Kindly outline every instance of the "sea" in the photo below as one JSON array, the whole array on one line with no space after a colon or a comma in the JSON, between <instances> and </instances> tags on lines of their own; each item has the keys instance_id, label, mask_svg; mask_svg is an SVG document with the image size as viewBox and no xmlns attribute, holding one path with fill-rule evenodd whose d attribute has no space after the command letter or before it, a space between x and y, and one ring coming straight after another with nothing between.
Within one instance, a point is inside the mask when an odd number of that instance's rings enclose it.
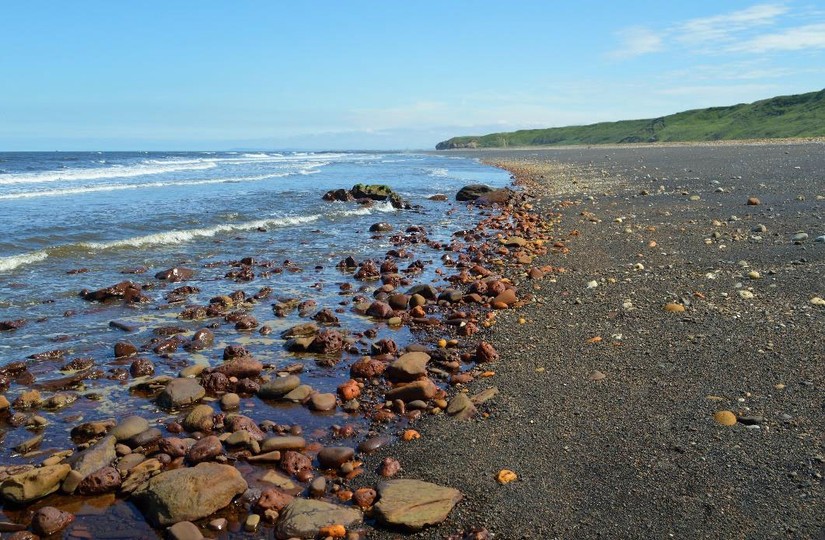
<instances>
[{"instance_id":1,"label":"sea","mask_svg":"<svg viewBox=\"0 0 825 540\"><path fill-rule=\"evenodd\" d=\"M309 319L293 312L278 318L271 305L284 299L308 300L337 311L343 333L360 334L372 328L374 339L390 338L402 346L417 339L408 329L382 325L353 309L353 293L371 297L381 282L359 283L336 265L345 258L383 260L388 250L401 248L391 238L413 226L424 228L429 240L449 245L455 232L473 228L481 211L455 201L455 193L464 185L481 183L500 188L510 182L509 173L463 157L422 153L365 152L236 152L52 152L0 153L0 321L26 321L18 330L0 331L0 367L23 361L28 368L25 380L13 381L5 394L10 402L30 387L48 388L48 382L63 380L73 373L64 366L73 359L90 358L105 375L70 388L78 401L62 409L36 411L44 419L35 431L20 429L0 421L1 464L37 463L43 456L24 456L13 448L36 432L45 435L40 450L70 448L69 431L80 422L141 414L163 423L175 417L134 393L135 379L121 380L107 375L130 366L114 358L113 344L126 339L155 364L155 376L176 376L186 365L219 365L225 345L243 345L258 359L276 369L301 361L305 366L301 378L320 392L332 392L348 376L348 364L359 357L351 354L332 367L286 351L280 332ZM208 305L210 298L243 290L248 298L266 286L272 295L247 308L262 326L269 326L273 333L239 332L226 322L181 320L179 315L187 305ZM359 415L317 415L299 404L281 407L246 399L241 413L323 434L331 424L357 421ZM217 339L213 347L193 354L180 349L164 356L151 351L158 326L182 326L185 338L210 323ZM329 202L322 199L325 192L358 184L386 184L412 205L401 211L388 203ZM404 246L410 258L397 261L402 269L415 260L424 264L410 278L413 283L445 284L445 251L423 243ZM143 286L150 302L136 305L91 303L81 298L80 291L104 288L126 279ZM154 275L173 266L193 269L194 278L182 283L165 283ZM234 262L251 257L255 279L241 282L227 276ZM183 301L169 301L170 290L185 285L198 289ZM371 224L387 222L394 231L377 234L369 231ZM60 350L53 360L32 359L36 354ZM130 333L109 324L113 321L132 328Z\"/></svg>"}]
</instances>

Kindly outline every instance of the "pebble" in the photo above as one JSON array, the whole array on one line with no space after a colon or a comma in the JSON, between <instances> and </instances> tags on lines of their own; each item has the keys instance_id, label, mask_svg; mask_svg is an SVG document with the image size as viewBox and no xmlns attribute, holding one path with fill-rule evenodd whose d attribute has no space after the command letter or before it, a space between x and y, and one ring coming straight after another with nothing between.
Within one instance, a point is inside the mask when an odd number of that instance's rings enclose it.
<instances>
[{"instance_id":1,"label":"pebble","mask_svg":"<svg viewBox=\"0 0 825 540\"><path fill-rule=\"evenodd\" d=\"M260 514L250 514L247 518L244 525L244 530L248 532L255 532L260 524L261 518Z\"/></svg>"},{"instance_id":2,"label":"pebble","mask_svg":"<svg viewBox=\"0 0 825 540\"><path fill-rule=\"evenodd\" d=\"M681 304L675 303L669 303L665 304L664 309L667 312L671 312L673 313L678 312L684 312L685 310L685 306Z\"/></svg>"},{"instance_id":3,"label":"pebble","mask_svg":"<svg viewBox=\"0 0 825 540\"><path fill-rule=\"evenodd\" d=\"M222 410L233 410L239 408L240 402L240 397L235 393L227 393L221 397L220 404Z\"/></svg>"},{"instance_id":4,"label":"pebble","mask_svg":"<svg viewBox=\"0 0 825 540\"><path fill-rule=\"evenodd\" d=\"M587 283L586 288L589 289L597 288L599 285L598 281L594 280L592 280Z\"/></svg>"},{"instance_id":5,"label":"pebble","mask_svg":"<svg viewBox=\"0 0 825 540\"><path fill-rule=\"evenodd\" d=\"M761 274L757 271L751 271L748 273L748 277L753 280L757 280L761 278Z\"/></svg>"},{"instance_id":6,"label":"pebble","mask_svg":"<svg viewBox=\"0 0 825 540\"><path fill-rule=\"evenodd\" d=\"M726 410L716 412L713 417L716 422L721 425L726 426L731 426L737 423L737 418L733 412Z\"/></svg>"},{"instance_id":7,"label":"pebble","mask_svg":"<svg viewBox=\"0 0 825 540\"><path fill-rule=\"evenodd\" d=\"M807 233L802 232L794 235L793 234L792 241L795 242L802 242L808 239L808 237L809 237Z\"/></svg>"},{"instance_id":8,"label":"pebble","mask_svg":"<svg viewBox=\"0 0 825 540\"><path fill-rule=\"evenodd\" d=\"M816 237L815 240L816 243L825 243L825 235L823 235Z\"/></svg>"},{"instance_id":9,"label":"pebble","mask_svg":"<svg viewBox=\"0 0 825 540\"><path fill-rule=\"evenodd\" d=\"M603 372L596 370L590 375L589 379L592 381L599 381L604 380L607 376Z\"/></svg>"},{"instance_id":10,"label":"pebble","mask_svg":"<svg viewBox=\"0 0 825 540\"><path fill-rule=\"evenodd\" d=\"M748 290L744 289L740 289L738 292L739 296L744 299L752 299L755 297L754 293Z\"/></svg>"},{"instance_id":11,"label":"pebble","mask_svg":"<svg viewBox=\"0 0 825 540\"><path fill-rule=\"evenodd\" d=\"M311 409L317 411L330 411L336 408L337 399L335 394L329 393L316 393L311 396L309 404Z\"/></svg>"},{"instance_id":12,"label":"pebble","mask_svg":"<svg viewBox=\"0 0 825 540\"><path fill-rule=\"evenodd\" d=\"M814 296L809 302L810 304L818 306L825 306L825 299L822 298L818 296Z\"/></svg>"},{"instance_id":13,"label":"pebble","mask_svg":"<svg viewBox=\"0 0 825 540\"><path fill-rule=\"evenodd\" d=\"M199 540L204 538L198 527L193 523L189 521L182 521L173 525L167 529L167 534L170 539L179 540Z\"/></svg>"}]
</instances>

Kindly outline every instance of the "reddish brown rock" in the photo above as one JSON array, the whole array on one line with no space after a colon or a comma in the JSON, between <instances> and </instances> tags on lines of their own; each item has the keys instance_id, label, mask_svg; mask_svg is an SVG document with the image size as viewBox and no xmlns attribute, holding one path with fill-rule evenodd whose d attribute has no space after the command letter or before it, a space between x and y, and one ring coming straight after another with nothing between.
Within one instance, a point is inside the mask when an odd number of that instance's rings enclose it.
<instances>
[{"instance_id":1,"label":"reddish brown rock","mask_svg":"<svg viewBox=\"0 0 825 540\"><path fill-rule=\"evenodd\" d=\"M270 488L263 491L256 504L259 509L264 511L271 510L281 511L286 506L294 499L294 496L279 489L275 488Z\"/></svg>"},{"instance_id":2,"label":"reddish brown rock","mask_svg":"<svg viewBox=\"0 0 825 540\"><path fill-rule=\"evenodd\" d=\"M349 447L339 446L341 447L325 447L320 450L317 457L321 467L329 469L336 469L353 458L354 454L354 449Z\"/></svg>"},{"instance_id":3,"label":"reddish brown rock","mask_svg":"<svg viewBox=\"0 0 825 540\"><path fill-rule=\"evenodd\" d=\"M337 390L338 394L344 402L354 399L358 398L361 394L361 390L358 384L355 380L350 379L344 383L338 386Z\"/></svg>"},{"instance_id":4,"label":"reddish brown rock","mask_svg":"<svg viewBox=\"0 0 825 540\"><path fill-rule=\"evenodd\" d=\"M137 377L153 375L155 370L154 365L149 359L143 358L138 358L133 361L130 366L130 373L132 377Z\"/></svg>"},{"instance_id":5,"label":"reddish brown rock","mask_svg":"<svg viewBox=\"0 0 825 540\"><path fill-rule=\"evenodd\" d=\"M137 354L138 350L136 346L129 342L117 342L114 347L114 354L116 358L120 358L133 356Z\"/></svg>"},{"instance_id":6,"label":"reddish brown rock","mask_svg":"<svg viewBox=\"0 0 825 540\"><path fill-rule=\"evenodd\" d=\"M260 441L265 438L265 434L255 422L253 419L242 415L233 415L226 419L225 424L228 430L232 432L244 431L248 432L253 440Z\"/></svg>"},{"instance_id":7,"label":"reddish brown rock","mask_svg":"<svg viewBox=\"0 0 825 540\"><path fill-rule=\"evenodd\" d=\"M369 357L363 357L351 365L350 372L353 378L371 379L381 375L386 370L387 364Z\"/></svg>"},{"instance_id":8,"label":"reddish brown rock","mask_svg":"<svg viewBox=\"0 0 825 540\"><path fill-rule=\"evenodd\" d=\"M391 390L385 395L388 400L399 399L404 402L408 402L418 400L426 401L434 397L438 389L434 382L428 378L424 378L395 388Z\"/></svg>"},{"instance_id":9,"label":"reddish brown rock","mask_svg":"<svg viewBox=\"0 0 825 540\"><path fill-rule=\"evenodd\" d=\"M309 351L326 355L340 353L343 348L344 342L342 334L336 330L326 329L322 329L316 334L314 339L309 347Z\"/></svg>"},{"instance_id":10,"label":"reddish brown rock","mask_svg":"<svg viewBox=\"0 0 825 540\"><path fill-rule=\"evenodd\" d=\"M353 502L360 508L365 510L372 506L376 498L377 494L375 490L371 488L358 488L354 493L353 498Z\"/></svg>"},{"instance_id":11,"label":"reddish brown rock","mask_svg":"<svg viewBox=\"0 0 825 540\"><path fill-rule=\"evenodd\" d=\"M98 470L85 477L78 486L77 492L82 495L95 495L117 490L121 484L121 478L120 474L116 468L109 466Z\"/></svg>"},{"instance_id":12,"label":"reddish brown rock","mask_svg":"<svg viewBox=\"0 0 825 540\"><path fill-rule=\"evenodd\" d=\"M37 510L32 518L32 531L36 534L42 536L47 536L52 535L62 530L75 520L75 515L50 506L46 506Z\"/></svg>"},{"instance_id":13,"label":"reddish brown rock","mask_svg":"<svg viewBox=\"0 0 825 540\"><path fill-rule=\"evenodd\" d=\"M155 278L160 280L164 280L172 282L176 282L188 280L194 277L194 270L182 267L174 267L167 270L156 273Z\"/></svg>"},{"instance_id":14,"label":"reddish brown rock","mask_svg":"<svg viewBox=\"0 0 825 540\"><path fill-rule=\"evenodd\" d=\"M149 302L149 298L142 294L142 290L140 286L130 281L123 281L113 286L89 292L84 292L82 296L84 300L100 302L106 302L120 300L130 303L140 303Z\"/></svg>"},{"instance_id":15,"label":"reddish brown rock","mask_svg":"<svg viewBox=\"0 0 825 540\"><path fill-rule=\"evenodd\" d=\"M176 437L167 437L159 440L158 447L159 451L167 454L173 458L182 457L186 455L188 447L184 440Z\"/></svg>"},{"instance_id":16,"label":"reddish brown rock","mask_svg":"<svg viewBox=\"0 0 825 540\"><path fill-rule=\"evenodd\" d=\"M379 468L379 474L383 477L388 478L393 476L397 474L401 469L400 463L397 459L390 457L386 457L382 462Z\"/></svg>"},{"instance_id":17,"label":"reddish brown rock","mask_svg":"<svg viewBox=\"0 0 825 540\"><path fill-rule=\"evenodd\" d=\"M199 463L211 460L224 452L222 443L218 437L213 435L210 435L196 442L190 449L188 453L188 458L191 463Z\"/></svg>"},{"instance_id":18,"label":"reddish brown rock","mask_svg":"<svg viewBox=\"0 0 825 540\"><path fill-rule=\"evenodd\" d=\"M299 452L290 450L285 452L284 451L280 466L282 470L291 475L296 476L305 471L312 472L312 463L310 458Z\"/></svg>"},{"instance_id":19,"label":"reddish brown rock","mask_svg":"<svg viewBox=\"0 0 825 540\"><path fill-rule=\"evenodd\" d=\"M259 361L249 356L237 357L225 362L221 365L215 368L214 372L222 373L229 377L235 377L239 379L251 377L257 377L263 371L263 364Z\"/></svg>"},{"instance_id":20,"label":"reddish brown rock","mask_svg":"<svg viewBox=\"0 0 825 540\"><path fill-rule=\"evenodd\" d=\"M376 301L371 304L367 310L367 315L380 319L387 319L393 316L393 312L392 307L388 304L384 302L380 301Z\"/></svg>"},{"instance_id":21,"label":"reddish brown rock","mask_svg":"<svg viewBox=\"0 0 825 540\"><path fill-rule=\"evenodd\" d=\"M486 342L481 342L478 346L476 350L476 361L480 363L490 362L499 360L499 355L495 349L492 345Z\"/></svg>"}]
</instances>

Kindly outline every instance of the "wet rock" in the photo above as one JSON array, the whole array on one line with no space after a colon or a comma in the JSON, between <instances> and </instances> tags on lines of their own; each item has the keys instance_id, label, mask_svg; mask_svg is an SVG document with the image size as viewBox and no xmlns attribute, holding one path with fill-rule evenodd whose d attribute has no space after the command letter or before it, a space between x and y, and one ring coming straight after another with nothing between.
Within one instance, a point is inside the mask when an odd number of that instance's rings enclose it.
<instances>
[{"instance_id":1,"label":"wet rock","mask_svg":"<svg viewBox=\"0 0 825 540\"><path fill-rule=\"evenodd\" d=\"M167 537L171 540L200 540L204 538L198 526L189 521L182 521L177 523L176 523L167 529Z\"/></svg>"},{"instance_id":2,"label":"wet rock","mask_svg":"<svg viewBox=\"0 0 825 540\"><path fill-rule=\"evenodd\" d=\"M340 353L343 348L344 339L341 333L335 330L327 329L322 329L317 333L310 346L309 351L324 355L336 354Z\"/></svg>"},{"instance_id":3,"label":"wet rock","mask_svg":"<svg viewBox=\"0 0 825 540\"><path fill-rule=\"evenodd\" d=\"M265 434L255 422L253 419L245 416L236 414L228 417L225 421L225 425L228 431L235 432L243 431L248 432L253 440L260 441L265 438Z\"/></svg>"},{"instance_id":4,"label":"wet rock","mask_svg":"<svg viewBox=\"0 0 825 540\"><path fill-rule=\"evenodd\" d=\"M50 506L46 506L39 509L33 514L31 527L34 533L41 536L47 536L52 535L62 530L75 520L75 515Z\"/></svg>"},{"instance_id":5,"label":"wet rock","mask_svg":"<svg viewBox=\"0 0 825 540\"><path fill-rule=\"evenodd\" d=\"M18 504L26 503L46 496L56 491L72 468L67 464L57 464L33 469L10 476L0 484L0 494L4 500Z\"/></svg>"},{"instance_id":6,"label":"wet rock","mask_svg":"<svg viewBox=\"0 0 825 540\"><path fill-rule=\"evenodd\" d=\"M337 400L335 394L329 393L315 393L310 396L309 406L312 410L319 411L330 411L336 408Z\"/></svg>"},{"instance_id":7,"label":"wet rock","mask_svg":"<svg viewBox=\"0 0 825 540\"><path fill-rule=\"evenodd\" d=\"M400 527L407 530L419 530L426 526L438 524L444 521L457 502L461 500L462 494L456 489L417 480L398 479L380 482L377 487L379 502L374 506L375 515L380 522L390 526Z\"/></svg>"},{"instance_id":8,"label":"wet rock","mask_svg":"<svg viewBox=\"0 0 825 540\"><path fill-rule=\"evenodd\" d=\"M18 396L13 403L13 408L17 410L22 410L36 408L40 406L43 400L39 391L35 389L31 390L25 391Z\"/></svg>"},{"instance_id":9,"label":"wet rock","mask_svg":"<svg viewBox=\"0 0 825 540\"><path fill-rule=\"evenodd\" d=\"M400 357L396 361L389 365L386 371L386 377L393 382L408 382L426 376L427 372L427 364L430 359L430 355L424 352L408 352Z\"/></svg>"},{"instance_id":10,"label":"wet rock","mask_svg":"<svg viewBox=\"0 0 825 540\"><path fill-rule=\"evenodd\" d=\"M234 393L227 393L221 397L220 402L221 409L225 411L229 411L234 410L239 408L240 404L240 398L238 394Z\"/></svg>"},{"instance_id":11,"label":"wet rock","mask_svg":"<svg viewBox=\"0 0 825 540\"><path fill-rule=\"evenodd\" d=\"M130 373L132 377L136 377L149 376L153 375L155 371L154 365L149 359L143 358L138 358L131 363L130 368Z\"/></svg>"},{"instance_id":12,"label":"wet rock","mask_svg":"<svg viewBox=\"0 0 825 540\"><path fill-rule=\"evenodd\" d=\"M261 445L262 452L267 452L277 450L299 450L306 447L306 441L303 437L290 435L288 436L276 436L265 439Z\"/></svg>"},{"instance_id":13,"label":"wet rock","mask_svg":"<svg viewBox=\"0 0 825 540\"><path fill-rule=\"evenodd\" d=\"M195 379L183 378L177 378L170 381L158 397L157 400L159 406L168 409L181 408L192 404L203 398L206 392L204 388Z\"/></svg>"},{"instance_id":14,"label":"wet rock","mask_svg":"<svg viewBox=\"0 0 825 540\"><path fill-rule=\"evenodd\" d=\"M251 330L255 328L260 324L258 322L253 316L247 315L241 317L237 320L235 325L235 329L240 331Z\"/></svg>"},{"instance_id":15,"label":"wet rock","mask_svg":"<svg viewBox=\"0 0 825 540\"><path fill-rule=\"evenodd\" d=\"M189 450L188 455L188 460L193 463L199 463L211 460L218 456L223 454L223 445L220 439L217 436L211 435L198 440Z\"/></svg>"},{"instance_id":16,"label":"wet rock","mask_svg":"<svg viewBox=\"0 0 825 540\"><path fill-rule=\"evenodd\" d=\"M156 273L155 278L160 280L164 280L172 282L178 282L188 280L194 278L194 270L182 267L174 267L167 270Z\"/></svg>"},{"instance_id":17,"label":"wet rock","mask_svg":"<svg viewBox=\"0 0 825 540\"><path fill-rule=\"evenodd\" d=\"M392 225L386 222L379 222L371 225L368 232L388 232L393 230Z\"/></svg>"},{"instance_id":18,"label":"wet rock","mask_svg":"<svg viewBox=\"0 0 825 540\"><path fill-rule=\"evenodd\" d=\"M212 463L201 463L194 467L165 471L154 477L134 493L132 497L144 513L149 521L155 526L164 526L179 522L196 520L207 516L227 506L234 497L244 492L248 486L238 470L231 466Z\"/></svg>"},{"instance_id":19,"label":"wet rock","mask_svg":"<svg viewBox=\"0 0 825 540\"><path fill-rule=\"evenodd\" d=\"M189 447L184 440L176 437L165 437L158 442L158 450L163 453L165 453L171 457L176 458L185 456Z\"/></svg>"},{"instance_id":20,"label":"wet rock","mask_svg":"<svg viewBox=\"0 0 825 540\"><path fill-rule=\"evenodd\" d=\"M354 449L349 447L340 446L338 447L325 447L320 450L317 457L320 465L322 468L331 469L338 469L341 465L353 459L354 453Z\"/></svg>"},{"instance_id":21,"label":"wet rock","mask_svg":"<svg viewBox=\"0 0 825 540\"><path fill-rule=\"evenodd\" d=\"M493 191L492 187L480 184L473 184L462 187L456 194L456 201L473 201L484 195Z\"/></svg>"},{"instance_id":22,"label":"wet rock","mask_svg":"<svg viewBox=\"0 0 825 540\"><path fill-rule=\"evenodd\" d=\"M77 492L82 495L96 495L117 490L121 484L121 477L119 471L113 467L109 466L100 469L86 476L80 483L77 488Z\"/></svg>"},{"instance_id":23,"label":"wet rock","mask_svg":"<svg viewBox=\"0 0 825 540\"><path fill-rule=\"evenodd\" d=\"M373 504L377 496L377 492L371 488L359 488L354 492L353 501L357 506L363 510L370 508Z\"/></svg>"},{"instance_id":24,"label":"wet rock","mask_svg":"<svg viewBox=\"0 0 825 540\"><path fill-rule=\"evenodd\" d=\"M86 442L90 440L104 435L109 431L114 428L116 424L114 419L108 419L106 420L88 422L75 426L71 431L71 438L78 442Z\"/></svg>"},{"instance_id":25,"label":"wet rock","mask_svg":"<svg viewBox=\"0 0 825 540\"><path fill-rule=\"evenodd\" d=\"M282 397L299 386L301 382L300 378L295 375L287 375L289 376L276 378L262 385L258 393L258 397L265 399L278 399Z\"/></svg>"},{"instance_id":26,"label":"wet rock","mask_svg":"<svg viewBox=\"0 0 825 540\"><path fill-rule=\"evenodd\" d=\"M110 434L119 442L126 440L148 429L150 426L149 422L145 419L139 416L131 416L126 418L113 428Z\"/></svg>"},{"instance_id":27,"label":"wet rock","mask_svg":"<svg viewBox=\"0 0 825 540\"><path fill-rule=\"evenodd\" d=\"M136 346L129 342L122 341L115 344L114 349L114 354L116 358L121 358L133 356L137 354L138 350Z\"/></svg>"},{"instance_id":28,"label":"wet rock","mask_svg":"<svg viewBox=\"0 0 825 540\"><path fill-rule=\"evenodd\" d=\"M393 312L392 307L388 304L384 302L378 301L374 301L369 307L366 312L369 316L380 319L387 319L393 316Z\"/></svg>"},{"instance_id":29,"label":"wet rock","mask_svg":"<svg viewBox=\"0 0 825 540\"><path fill-rule=\"evenodd\" d=\"M203 388L210 393L215 394L219 394L230 390L233 386L229 378L225 374L218 372L214 372L212 373L208 373L202 376L200 384Z\"/></svg>"},{"instance_id":30,"label":"wet rock","mask_svg":"<svg viewBox=\"0 0 825 540\"><path fill-rule=\"evenodd\" d=\"M212 430L214 426L214 419L213 421L214 411L210 405L201 404L196 406L187 414L182 423L184 429L190 432L208 432Z\"/></svg>"},{"instance_id":31,"label":"wet rock","mask_svg":"<svg viewBox=\"0 0 825 540\"><path fill-rule=\"evenodd\" d=\"M128 303L142 303L149 302L149 298L143 295L142 290L140 286L130 281L124 281L115 285L94 291L88 292L84 292L81 297L85 300L99 302L124 301Z\"/></svg>"},{"instance_id":32,"label":"wet rock","mask_svg":"<svg viewBox=\"0 0 825 540\"><path fill-rule=\"evenodd\" d=\"M360 523L362 519L361 510L312 499L295 499L283 509L276 527L276 534L278 538L295 538L308 539L315 538L321 528L332 525L341 525L348 530Z\"/></svg>"},{"instance_id":33,"label":"wet rock","mask_svg":"<svg viewBox=\"0 0 825 540\"><path fill-rule=\"evenodd\" d=\"M309 457L299 452L291 450L284 452L280 465L281 469L288 474L296 477L305 471L312 472L312 463Z\"/></svg>"},{"instance_id":34,"label":"wet rock","mask_svg":"<svg viewBox=\"0 0 825 540\"><path fill-rule=\"evenodd\" d=\"M316 393L314 389L308 385L304 385L302 384L297 387L282 397L283 400L298 403L303 403L312 395Z\"/></svg>"},{"instance_id":35,"label":"wet rock","mask_svg":"<svg viewBox=\"0 0 825 540\"><path fill-rule=\"evenodd\" d=\"M379 435L363 440L358 446L358 451L369 454L392 442L391 436L385 435Z\"/></svg>"},{"instance_id":36,"label":"wet rock","mask_svg":"<svg viewBox=\"0 0 825 540\"><path fill-rule=\"evenodd\" d=\"M23 319L16 320L12 320L0 321L0 331L5 331L16 330L23 327L27 324L27 320Z\"/></svg>"},{"instance_id":37,"label":"wet rock","mask_svg":"<svg viewBox=\"0 0 825 540\"><path fill-rule=\"evenodd\" d=\"M152 427L126 440L125 444L132 448L143 447L147 447L159 441L164 436L159 429Z\"/></svg>"},{"instance_id":38,"label":"wet rock","mask_svg":"<svg viewBox=\"0 0 825 540\"><path fill-rule=\"evenodd\" d=\"M761 202L758 198L754 197L750 197L749 199L748 197L746 204L749 205L759 205L762 203Z\"/></svg>"},{"instance_id":39,"label":"wet rock","mask_svg":"<svg viewBox=\"0 0 825 540\"><path fill-rule=\"evenodd\" d=\"M206 349L212 346L215 338L214 334L210 329L202 328L195 332L191 340L183 346L188 351L192 352Z\"/></svg>"},{"instance_id":40,"label":"wet rock","mask_svg":"<svg viewBox=\"0 0 825 540\"><path fill-rule=\"evenodd\" d=\"M108 466L113 463L117 456L115 448L116 439L113 435L109 435L93 446L74 456L70 461L72 465L72 469L79 472L84 478L92 473Z\"/></svg>"},{"instance_id":41,"label":"wet rock","mask_svg":"<svg viewBox=\"0 0 825 540\"><path fill-rule=\"evenodd\" d=\"M350 379L337 387L337 392L343 402L349 401L355 399L359 397L361 393L361 388L355 380Z\"/></svg>"},{"instance_id":42,"label":"wet rock","mask_svg":"<svg viewBox=\"0 0 825 540\"><path fill-rule=\"evenodd\" d=\"M75 402L78 398L77 394L66 392L60 392L51 396L43 402L42 407L48 410L59 410Z\"/></svg>"},{"instance_id":43,"label":"wet rock","mask_svg":"<svg viewBox=\"0 0 825 540\"><path fill-rule=\"evenodd\" d=\"M261 510L275 510L280 512L281 510L294 500L294 496L278 488L268 488L263 491L256 504L257 507Z\"/></svg>"},{"instance_id":44,"label":"wet rock","mask_svg":"<svg viewBox=\"0 0 825 540\"><path fill-rule=\"evenodd\" d=\"M350 372L351 376L355 378L367 379L371 379L383 374L387 367L387 364L378 360L368 357L363 357L351 365Z\"/></svg>"},{"instance_id":45,"label":"wet rock","mask_svg":"<svg viewBox=\"0 0 825 540\"><path fill-rule=\"evenodd\" d=\"M317 313L311 318L317 322L323 324L332 325L336 325L340 324L339 320L332 310L328 308L324 308Z\"/></svg>"},{"instance_id":46,"label":"wet rock","mask_svg":"<svg viewBox=\"0 0 825 540\"><path fill-rule=\"evenodd\" d=\"M228 377L235 377L239 379L253 377L257 377L263 370L263 364L259 361L249 356L230 359L214 369L215 372L223 373Z\"/></svg>"},{"instance_id":47,"label":"wet rock","mask_svg":"<svg viewBox=\"0 0 825 540\"><path fill-rule=\"evenodd\" d=\"M424 378L402 386L397 387L391 390L386 395L386 399L391 400L400 399L401 401L408 402L418 400L426 401L433 398L437 392L437 388L433 381L428 378Z\"/></svg>"}]
</instances>

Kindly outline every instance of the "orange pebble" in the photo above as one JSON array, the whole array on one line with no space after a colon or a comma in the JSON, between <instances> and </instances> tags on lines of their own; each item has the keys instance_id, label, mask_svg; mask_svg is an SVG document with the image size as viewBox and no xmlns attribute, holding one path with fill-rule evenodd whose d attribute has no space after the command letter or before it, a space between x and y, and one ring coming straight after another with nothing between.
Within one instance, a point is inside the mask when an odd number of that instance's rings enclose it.
<instances>
[{"instance_id":1,"label":"orange pebble","mask_svg":"<svg viewBox=\"0 0 825 540\"><path fill-rule=\"evenodd\" d=\"M340 524L335 524L319 528L319 533L321 537L342 538L346 537L346 530L344 526Z\"/></svg>"},{"instance_id":2,"label":"orange pebble","mask_svg":"<svg viewBox=\"0 0 825 540\"><path fill-rule=\"evenodd\" d=\"M593 344L594 343L598 343L602 341L602 337L600 336L596 336L587 340L586 342L589 343Z\"/></svg>"},{"instance_id":3,"label":"orange pebble","mask_svg":"<svg viewBox=\"0 0 825 540\"><path fill-rule=\"evenodd\" d=\"M496 476L496 480L501 484L506 484L514 481L518 478L516 473L510 470L506 469L502 469Z\"/></svg>"},{"instance_id":4,"label":"orange pebble","mask_svg":"<svg viewBox=\"0 0 825 540\"><path fill-rule=\"evenodd\" d=\"M421 438L421 437L420 433L415 430L410 429L403 432L402 439L405 441L410 441L412 440Z\"/></svg>"}]
</instances>

